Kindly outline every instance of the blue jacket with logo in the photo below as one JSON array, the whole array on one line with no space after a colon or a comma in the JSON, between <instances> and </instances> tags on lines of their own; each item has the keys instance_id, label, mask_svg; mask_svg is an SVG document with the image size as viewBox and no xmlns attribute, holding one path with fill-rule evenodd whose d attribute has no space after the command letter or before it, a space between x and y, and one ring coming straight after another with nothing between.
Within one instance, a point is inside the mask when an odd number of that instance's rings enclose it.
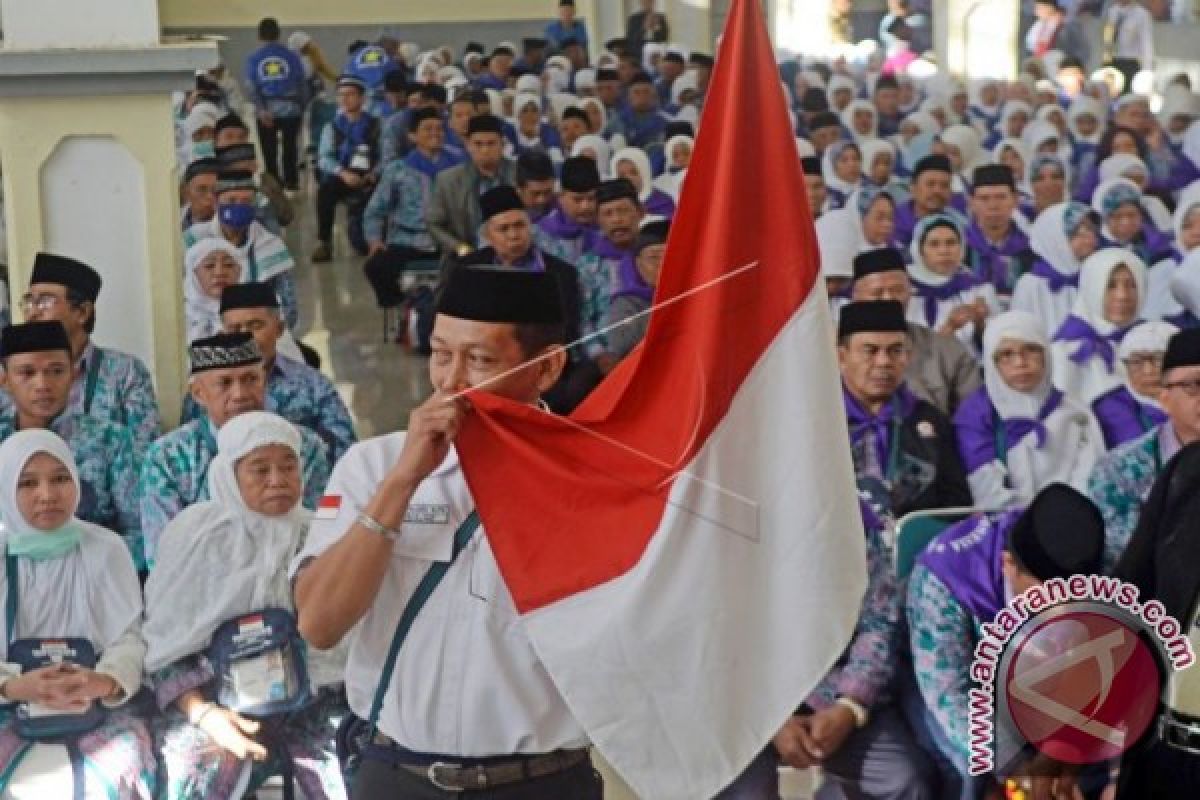
<instances>
[{"instance_id":1,"label":"blue jacket with logo","mask_svg":"<svg viewBox=\"0 0 1200 800\"><path fill-rule=\"evenodd\" d=\"M307 99L308 89L303 62L297 54L281 44L272 42L265 44L253 52L247 59L245 77L250 96L257 110L268 112L277 117L301 117Z\"/></svg>"}]
</instances>

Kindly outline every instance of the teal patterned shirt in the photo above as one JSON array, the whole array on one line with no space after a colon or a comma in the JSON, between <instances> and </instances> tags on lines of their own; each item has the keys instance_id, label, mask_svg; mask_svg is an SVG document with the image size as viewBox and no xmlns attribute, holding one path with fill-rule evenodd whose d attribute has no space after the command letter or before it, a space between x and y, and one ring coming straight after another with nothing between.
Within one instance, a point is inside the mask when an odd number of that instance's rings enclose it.
<instances>
[{"instance_id":1,"label":"teal patterned shirt","mask_svg":"<svg viewBox=\"0 0 1200 800\"><path fill-rule=\"evenodd\" d=\"M68 413L83 414L110 422L129 432L132 439L135 454L140 458L151 442L161 434L161 417L149 371L140 359L124 352L96 346L90 340L77 364L78 371L71 388L67 409ZM0 392L0 414L10 417L13 411L11 396L6 392Z\"/></svg>"},{"instance_id":2,"label":"teal patterned shirt","mask_svg":"<svg viewBox=\"0 0 1200 800\"><path fill-rule=\"evenodd\" d=\"M365 209L363 221L364 235L368 241L380 241L391 246L400 246L426 251L434 251L438 248L426 224L426 212L432 195L433 180L428 176L408 166L400 159L387 165Z\"/></svg>"},{"instance_id":3,"label":"teal patterned shirt","mask_svg":"<svg viewBox=\"0 0 1200 800\"><path fill-rule=\"evenodd\" d=\"M585 347L587 355L594 356L606 352L608 348L607 336L595 335L605 324L616 285L620 260L605 257L595 252L590 252L582 256L578 263L581 297L581 332L584 337L588 337Z\"/></svg>"},{"instance_id":4,"label":"teal patterned shirt","mask_svg":"<svg viewBox=\"0 0 1200 800\"><path fill-rule=\"evenodd\" d=\"M1088 495L1100 510L1105 524L1105 549L1103 567L1105 574L1111 574L1116 564L1127 545L1136 527L1142 506L1162 468L1161 445L1162 425L1112 450L1097 462L1093 469L1088 482Z\"/></svg>"},{"instance_id":5,"label":"teal patterned shirt","mask_svg":"<svg viewBox=\"0 0 1200 800\"><path fill-rule=\"evenodd\" d=\"M953 749L958 767L965 774L969 758L969 707L970 673L976 642L976 622L972 614L954 597L949 588L924 565L919 563L913 569L908 584L906 610L914 672L924 703L933 716L944 739Z\"/></svg>"},{"instance_id":6,"label":"teal patterned shirt","mask_svg":"<svg viewBox=\"0 0 1200 800\"><path fill-rule=\"evenodd\" d=\"M332 465L357 441L350 415L333 383L319 371L305 364L277 355L267 378L265 409L283 417L293 424L310 430L317 434L325 444L328 461ZM188 393L185 398L181 424L199 419L205 412Z\"/></svg>"},{"instance_id":7,"label":"teal patterned shirt","mask_svg":"<svg viewBox=\"0 0 1200 800\"><path fill-rule=\"evenodd\" d=\"M145 567L138 506L133 488L137 484L138 465L133 442L128 431L109 421L68 411L56 418L48 427L65 441L75 458L80 481L80 499L77 514L79 518L114 531L123 537L139 571ZM15 414L10 412L0 417L0 440L6 439L17 430Z\"/></svg>"},{"instance_id":8,"label":"teal patterned shirt","mask_svg":"<svg viewBox=\"0 0 1200 800\"><path fill-rule=\"evenodd\" d=\"M207 482L207 469L217 451L216 429L206 417L194 420L161 437L151 444L143 461L137 487L147 563L152 564L158 539L168 522L186 507L209 498ZM331 467L326 455L326 446L316 434L305 428L299 428L302 439L302 461L304 484L304 506L315 510L330 475Z\"/></svg>"}]
</instances>

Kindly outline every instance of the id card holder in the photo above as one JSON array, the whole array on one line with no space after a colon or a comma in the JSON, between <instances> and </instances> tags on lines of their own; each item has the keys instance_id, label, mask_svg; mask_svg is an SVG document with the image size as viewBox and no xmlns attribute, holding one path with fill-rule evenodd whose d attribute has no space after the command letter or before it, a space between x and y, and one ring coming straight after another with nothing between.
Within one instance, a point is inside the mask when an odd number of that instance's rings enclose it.
<instances>
[{"instance_id":1,"label":"id card holder","mask_svg":"<svg viewBox=\"0 0 1200 800\"><path fill-rule=\"evenodd\" d=\"M312 695L307 672L305 646L296 629L293 614L281 609L267 609L226 620L214 634L209 656L217 678L217 701L223 706L250 716L267 716L299 710L311 702Z\"/></svg>"},{"instance_id":2,"label":"id card holder","mask_svg":"<svg viewBox=\"0 0 1200 800\"><path fill-rule=\"evenodd\" d=\"M15 712L15 732L26 740L58 740L84 734L99 726L105 719L107 710L94 700L88 707L77 711L65 711L34 703L18 703ZM17 639L9 647L9 660L20 665L24 673L55 664L69 663L89 669L94 668L97 661L94 648L89 640L77 638L54 638L50 639Z\"/></svg>"}]
</instances>

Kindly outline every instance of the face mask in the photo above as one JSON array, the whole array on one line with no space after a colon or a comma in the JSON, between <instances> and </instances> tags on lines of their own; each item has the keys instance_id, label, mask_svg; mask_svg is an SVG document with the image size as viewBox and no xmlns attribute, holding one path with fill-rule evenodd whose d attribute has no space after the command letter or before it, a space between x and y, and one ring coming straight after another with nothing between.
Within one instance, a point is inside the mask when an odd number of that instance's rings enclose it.
<instances>
[{"instance_id":1,"label":"face mask","mask_svg":"<svg viewBox=\"0 0 1200 800\"><path fill-rule=\"evenodd\" d=\"M194 160L202 158L215 158L215 143L211 140L207 141L193 142L191 147L192 159Z\"/></svg>"},{"instance_id":2,"label":"face mask","mask_svg":"<svg viewBox=\"0 0 1200 800\"><path fill-rule=\"evenodd\" d=\"M246 230L256 218L256 209L253 204L237 203L219 205L218 210L219 221L223 225L236 230Z\"/></svg>"},{"instance_id":3,"label":"face mask","mask_svg":"<svg viewBox=\"0 0 1200 800\"><path fill-rule=\"evenodd\" d=\"M79 526L69 523L64 527L52 532L33 532L12 534L7 539L7 550L10 555L26 558L35 561L45 561L63 557L78 547L81 540L81 532Z\"/></svg>"}]
</instances>

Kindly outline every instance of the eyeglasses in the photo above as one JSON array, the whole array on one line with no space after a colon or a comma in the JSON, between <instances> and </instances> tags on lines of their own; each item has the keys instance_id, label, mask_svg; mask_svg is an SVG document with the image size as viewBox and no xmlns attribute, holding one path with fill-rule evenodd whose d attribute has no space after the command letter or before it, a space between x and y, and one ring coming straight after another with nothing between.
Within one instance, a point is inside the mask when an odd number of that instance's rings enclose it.
<instances>
[{"instance_id":1,"label":"eyeglasses","mask_svg":"<svg viewBox=\"0 0 1200 800\"><path fill-rule=\"evenodd\" d=\"M24 313L27 314L35 309L42 312L47 312L54 308L62 300L58 295L44 293L36 295L27 294L22 297L21 302L21 307Z\"/></svg>"},{"instance_id":2,"label":"eyeglasses","mask_svg":"<svg viewBox=\"0 0 1200 800\"><path fill-rule=\"evenodd\" d=\"M1172 382L1163 384L1163 388L1168 389L1181 389L1186 396L1193 398L1200 396L1200 379L1194 379L1182 381Z\"/></svg>"},{"instance_id":3,"label":"eyeglasses","mask_svg":"<svg viewBox=\"0 0 1200 800\"><path fill-rule=\"evenodd\" d=\"M1040 346L1032 344L1026 344L1021 346L1002 349L995 351L993 358L998 365L1008 365L1018 361L1029 362L1044 359L1044 349Z\"/></svg>"},{"instance_id":4,"label":"eyeglasses","mask_svg":"<svg viewBox=\"0 0 1200 800\"><path fill-rule=\"evenodd\" d=\"M1144 370L1153 369L1155 372L1161 370L1163 362L1163 354L1147 354L1143 355L1133 355L1123 361L1129 370Z\"/></svg>"}]
</instances>

